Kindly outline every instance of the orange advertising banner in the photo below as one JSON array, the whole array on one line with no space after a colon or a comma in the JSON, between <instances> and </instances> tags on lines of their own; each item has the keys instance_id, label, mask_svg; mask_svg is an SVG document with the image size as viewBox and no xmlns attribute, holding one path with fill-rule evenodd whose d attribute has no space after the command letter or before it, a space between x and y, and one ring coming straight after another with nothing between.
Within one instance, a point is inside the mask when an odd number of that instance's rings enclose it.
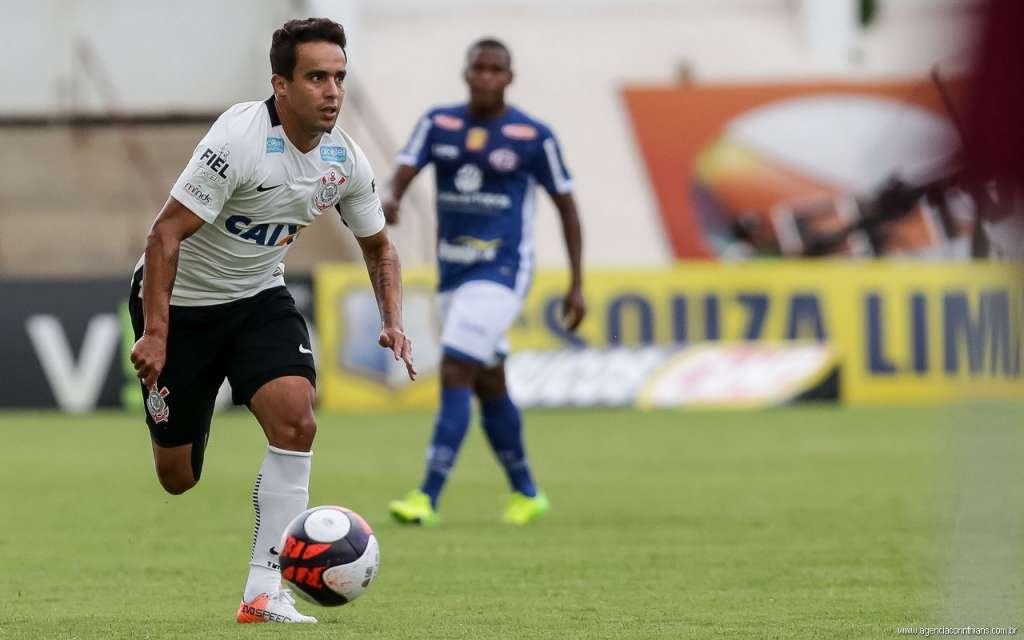
<instances>
[{"instance_id":1,"label":"orange advertising banner","mask_svg":"<svg viewBox=\"0 0 1024 640\"><path fill-rule=\"evenodd\" d=\"M969 198L951 192L940 179L950 173L960 139L932 81L923 80L879 83L813 83L625 88L624 97L670 243L676 258L842 255L859 256L902 255L960 258L973 211ZM923 187L939 179L932 190ZM954 93L959 95L960 83L954 84Z\"/></svg>"}]
</instances>

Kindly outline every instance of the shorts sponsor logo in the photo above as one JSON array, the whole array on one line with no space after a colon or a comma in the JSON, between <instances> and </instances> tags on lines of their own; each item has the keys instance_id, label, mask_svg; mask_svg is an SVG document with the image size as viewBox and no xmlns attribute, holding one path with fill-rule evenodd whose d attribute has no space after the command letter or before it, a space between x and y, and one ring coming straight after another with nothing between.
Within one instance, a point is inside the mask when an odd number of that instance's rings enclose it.
<instances>
[{"instance_id":1,"label":"shorts sponsor logo","mask_svg":"<svg viewBox=\"0 0 1024 640\"><path fill-rule=\"evenodd\" d=\"M489 154L489 161L491 165L495 170L503 172L509 172L514 170L518 167L519 161L519 156L513 150L506 148L497 148Z\"/></svg>"},{"instance_id":2,"label":"shorts sponsor logo","mask_svg":"<svg viewBox=\"0 0 1024 640\"><path fill-rule=\"evenodd\" d=\"M441 159L456 159L459 155L460 150L456 145L446 144L434 144L432 147L432 152L435 157Z\"/></svg>"},{"instance_id":3,"label":"shorts sponsor logo","mask_svg":"<svg viewBox=\"0 0 1024 640\"><path fill-rule=\"evenodd\" d=\"M536 128L530 125L522 124L506 124L501 129L502 134L511 139L524 140L530 140L534 139L538 136L538 132Z\"/></svg>"},{"instance_id":4,"label":"shorts sponsor logo","mask_svg":"<svg viewBox=\"0 0 1024 640\"><path fill-rule=\"evenodd\" d=\"M251 218L240 215L232 215L225 220L225 229L230 233L237 236L243 240L249 241L262 246L284 246L292 243L304 227L296 224L276 223L266 223L254 224Z\"/></svg>"},{"instance_id":5,"label":"shorts sponsor logo","mask_svg":"<svg viewBox=\"0 0 1024 640\"><path fill-rule=\"evenodd\" d=\"M268 137L266 141L266 153L283 153L285 148L283 139L279 137Z\"/></svg>"},{"instance_id":6,"label":"shorts sponsor logo","mask_svg":"<svg viewBox=\"0 0 1024 640\"><path fill-rule=\"evenodd\" d=\"M461 333L465 333L474 334L481 337L487 336L488 332L488 328L480 323L465 319L460 319L456 324Z\"/></svg>"},{"instance_id":7,"label":"shorts sponsor logo","mask_svg":"<svg viewBox=\"0 0 1024 640\"><path fill-rule=\"evenodd\" d=\"M477 166L470 164L465 164L457 171L454 179L454 183L457 190L462 193L471 193L479 191L483 183L483 172Z\"/></svg>"},{"instance_id":8,"label":"shorts sponsor logo","mask_svg":"<svg viewBox=\"0 0 1024 640\"><path fill-rule=\"evenodd\" d=\"M150 391L147 398L146 403L147 410L156 424L168 421L170 413L170 409L165 400L170 393L166 386L160 389L153 387Z\"/></svg>"},{"instance_id":9,"label":"shorts sponsor logo","mask_svg":"<svg viewBox=\"0 0 1024 640\"><path fill-rule=\"evenodd\" d=\"M345 147L337 146L320 146L320 155L322 160L328 162L336 162L341 163L346 161L347 157L347 150Z\"/></svg>"},{"instance_id":10,"label":"shorts sponsor logo","mask_svg":"<svg viewBox=\"0 0 1024 640\"><path fill-rule=\"evenodd\" d=\"M445 114L436 114L433 118L434 124L440 128L452 131L457 131L462 129L464 125L463 119Z\"/></svg>"},{"instance_id":11,"label":"shorts sponsor logo","mask_svg":"<svg viewBox=\"0 0 1024 640\"><path fill-rule=\"evenodd\" d=\"M313 194L313 203L316 208L321 211L334 206L340 202L341 196L340 188L347 180L344 176L340 176L334 171L332 171L321 177L320 182Z\"/></svg>"},{"instance_id":12,"label":"shorts sponsor logo","mask_svg":"<svg viewBox=\"0 0 1024 640\"><path fill-rule=\"evenodd\" d=\"M184 189L198 201L203 204L210 204L211 200L211 196L209 193L205 192L199 187L189 182L187 182Z\"/></svg>"},{"instance_id":13,"label":"shorts sponsor logo","mask_svg":"<svg viewBox=\"0 0 1024 640\"><path fill-rule=\"evenodd\" d=\"M203 162L221 177L226 178L226 173L229 167L227 160L229 154L226 148L221 150L220 152L216 152L207 147L200 156L199 160Z\"/></svg>"},{"instance_id":14,"label":"shorts sponsor logo","mask_svg":"<svg viewBox=\"0 0 1024 640\"><path fill-rule=\"evenodd\" d=\"M478 151L483 150L486 146L488 138L488 133L487 129L479 127L474 127L468 130L466 140L466 149L470 151Z\"/></svg>"}]
</instances>

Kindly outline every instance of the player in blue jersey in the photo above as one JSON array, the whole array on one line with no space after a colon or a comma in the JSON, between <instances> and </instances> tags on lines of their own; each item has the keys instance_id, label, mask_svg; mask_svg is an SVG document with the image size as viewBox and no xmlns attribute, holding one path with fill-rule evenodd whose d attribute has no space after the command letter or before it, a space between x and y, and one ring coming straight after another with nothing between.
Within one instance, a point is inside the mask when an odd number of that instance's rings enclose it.
<instances>
[{"instance_id":1,"label":"player in blue jersey","mask_svg":"<svg viewBox=\"0 0 1024 640\"><path fill-rule=\"evenodd\" d=\"M581 229L570 178L556 138L546 125L505 102L505 91L513 78L510 51L500 40L481 39L468 48L464 77L470 93L468 103L430 109L417 123L409 141L398 157L398 165L381 200L388 224L398 223L399 203L411 181L426 164L435 164L438 225L437 249L443 350L440 406L428 452L425 476L420 488L389 504L390 513L401 523L436 524L438 498L455 461L470 422L472 394L478 396L483 425L490 444L507 475L513 491L503 521L523 525L549 510L548 498L534 484L524 448L520 413L507 392L504 363L509 347L506 332L520 311L535 269L532 241L537 183L549 193L560 214L572 278L561 309L566 329L576 330L585 315L581 266Z\"/></svg>"}]
</instances>

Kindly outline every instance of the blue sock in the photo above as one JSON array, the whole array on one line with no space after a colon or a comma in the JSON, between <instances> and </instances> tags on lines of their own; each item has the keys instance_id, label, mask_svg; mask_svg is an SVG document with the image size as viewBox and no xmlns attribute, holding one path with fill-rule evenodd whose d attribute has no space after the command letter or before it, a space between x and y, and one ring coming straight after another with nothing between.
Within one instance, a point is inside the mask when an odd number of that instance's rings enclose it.
<instances>
[{"instance_id":1,"label":"blue sock","mask_svg":"<svg viewBox=\"0 0 1024 640\"><path fill-rule=\"evenodd\" d=\"M432 505L436 508L439 496L457 456L468 429L470 419L471 393L470 388L441 388L441 406L437 416L429 450L428 449L426 475L420 489L430 497Z\"/></svg>"},{"instance_id":2,"label":"blue sock","mask_svg":"<svg viewBox=\"0 0 1024 640\"><path fill-rule=\"evenodd\" d=\"M537 492L530 471L526 457L522 434L522 422L520 412L507 393L499 398L481 402L484 429L493 451L504 468L510 483L514 490L529 497L535 497Z\"/></svg>"}]
</instances>

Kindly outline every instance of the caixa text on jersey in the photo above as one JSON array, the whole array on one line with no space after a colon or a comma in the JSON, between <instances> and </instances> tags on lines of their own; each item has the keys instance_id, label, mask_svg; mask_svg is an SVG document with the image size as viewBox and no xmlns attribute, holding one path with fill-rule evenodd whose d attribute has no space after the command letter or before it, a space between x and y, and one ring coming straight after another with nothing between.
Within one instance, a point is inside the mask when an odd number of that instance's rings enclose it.
<instances>
[{"instance_id":1,"label":"caixa text on jersey","mask_svg":"<svg viewBox=\"0 0 1024 640\"><path fill-rule=\"evenodd\" d=\"M292 243L304 226L296 224L268 223L252 224L252 219L239 215L232 215L225 220L225 227L228 232L241 238L263 246L282 246Z\"/></svg>"}]
</instances>

